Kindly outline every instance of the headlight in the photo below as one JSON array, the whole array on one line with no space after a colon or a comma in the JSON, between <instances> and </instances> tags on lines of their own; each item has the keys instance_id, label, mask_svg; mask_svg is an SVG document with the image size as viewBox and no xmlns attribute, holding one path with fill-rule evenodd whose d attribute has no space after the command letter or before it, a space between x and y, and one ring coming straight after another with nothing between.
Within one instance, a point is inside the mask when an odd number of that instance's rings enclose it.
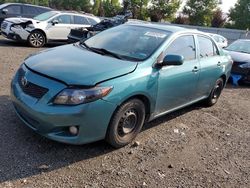
<instances>
[{"instance_id":1,"label":"headlight","mask_svg":"<svg viewBox=\"0 0 250 188\"><path fill-rule=\"evenodd\" d=\"M27 24L27 28L35 29L33 28L35 28L33 24L29 24L28 26Z\"/></svg>"},{"instance_id":2,"label":"headlight","mask_svg":"<svg viewBox=\"0 0 250 188\"><path fill-rule=\"evenodd\" d=\"M86 89L75 89L71 88L65 89L59 93L56 97L53 102L54 104L63 105L76 105L84 103L88 103L102 98L109 94L113 88L114 87L94 87L96 88Z\"/></svg>"}]
</instances>

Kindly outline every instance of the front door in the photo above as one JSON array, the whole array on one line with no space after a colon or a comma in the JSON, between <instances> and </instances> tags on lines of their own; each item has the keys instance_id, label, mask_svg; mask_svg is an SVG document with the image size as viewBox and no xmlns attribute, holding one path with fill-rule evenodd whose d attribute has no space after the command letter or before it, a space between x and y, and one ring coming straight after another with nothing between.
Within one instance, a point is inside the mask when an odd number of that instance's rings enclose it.
<instances>
[{"instance_id":1,"label":"front door","mask_svg":"<svg viewBox=\"0 0 250 188\"><path fill-rule=\"evenodd\" d=\"M184 57L184 61L183 65L175 66L169 66L163 67L159 70L158 87L158 93L156 105L156 113L155 115L164 113L168 111L172 110L188 103L191 101L196 99L196 90L199 77L199 73L200 67L199 62L197 58L196 51L196 47L194 37L193 35L183 35L174 40L167 49L165 54L181 55Z\"/></svg>"},{"instance_id":2,"label":"front door","mask_svg":"<svg viewBox=\"0 0 250 188\"><path fill-rule=\"evenodd\" d=\"M47 31L48 35L48 39L51 40L67 40L67 36L69 35L71 28L71 16L69 15L60 15L53 19L48 25ZM56 21L57 23L54 22Z\"/></svg>"}]
</instances>

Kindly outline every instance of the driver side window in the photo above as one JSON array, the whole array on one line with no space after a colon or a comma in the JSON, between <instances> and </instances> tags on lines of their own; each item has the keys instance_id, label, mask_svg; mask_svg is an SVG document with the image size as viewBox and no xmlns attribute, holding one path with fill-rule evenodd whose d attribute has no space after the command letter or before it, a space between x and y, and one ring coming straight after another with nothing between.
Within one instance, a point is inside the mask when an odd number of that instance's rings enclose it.
<instances>
[{"instance_id":1,"label":"driver side window","mask_svg":"<svg viewBox=\"0 0 250 188\"><path fill-rule=\"evenodd\" d=\"M185 61L193 60L196 59L196 52L194 38L192 35L184 35L186 36L181 36L176 39L171 43L166 52L166 55L170 54L173 55L179 55L183 56Z\"/></svg>"},{"instance_id":2,"label":"driver side window","mask_svg":"<svg viewBox=\"0 0 250 188\"><path fill-rule=\"evenodd\" d=\"M54 20L52 21L57 20L59 24L71 24L71 16L69 15L59 15L61 16L57 16L57 17L53 19Z\"/></svg>"}]
</instances>

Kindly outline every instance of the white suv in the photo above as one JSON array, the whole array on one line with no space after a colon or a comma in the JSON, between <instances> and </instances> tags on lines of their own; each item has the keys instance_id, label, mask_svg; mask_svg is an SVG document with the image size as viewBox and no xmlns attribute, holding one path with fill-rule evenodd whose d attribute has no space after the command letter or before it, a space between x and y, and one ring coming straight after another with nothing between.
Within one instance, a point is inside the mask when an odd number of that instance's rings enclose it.
<instances>
[{"instance_id":1,"label":"white suv","mask_svg":"<svg viewBox=\"0 0 250 188\"><path fill-rule=\"evenodd\" d=\"M71 28L82 27L88 27L95 24L100 22L100 19L94 16L87 14L82 14L78 13L70 12L50 11L37 16L32 19L28 18L11 18L5 19L1 26L1 34L5 37L9 39L23 41L28 41L29 44L34 47L41 47L45 44L52 41L67 41L67 37L70 32Z\"/></svg>"}]
</instances>

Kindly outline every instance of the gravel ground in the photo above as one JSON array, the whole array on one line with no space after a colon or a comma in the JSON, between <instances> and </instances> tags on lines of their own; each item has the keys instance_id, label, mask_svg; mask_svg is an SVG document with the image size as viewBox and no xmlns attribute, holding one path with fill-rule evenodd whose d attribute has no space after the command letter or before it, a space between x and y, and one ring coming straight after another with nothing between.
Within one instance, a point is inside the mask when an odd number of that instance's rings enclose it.
<instances>
[{"instance_id":1,"label":"gravel ground","mask_svg":"<svg viewBox=\"0 0 250 188\"><path fill-rule=\"evenodd\" d=\"M229 85L224 91L217 105L210 108L205 108L200 103L165 116L145 125L143 130L136 139L137 144L127 146L118 150L113 149L103 141L91 144L79 146L74 146L57 143L41 137L25 127L15 114L9 96L11 79L25 57L41 49L30 48L22 44L18 44L7 41L0 37L0 187L162 187L223 187L227 188L234 187L250 187L250 87L233 87Z\"/></svg>"}]
</instances>

